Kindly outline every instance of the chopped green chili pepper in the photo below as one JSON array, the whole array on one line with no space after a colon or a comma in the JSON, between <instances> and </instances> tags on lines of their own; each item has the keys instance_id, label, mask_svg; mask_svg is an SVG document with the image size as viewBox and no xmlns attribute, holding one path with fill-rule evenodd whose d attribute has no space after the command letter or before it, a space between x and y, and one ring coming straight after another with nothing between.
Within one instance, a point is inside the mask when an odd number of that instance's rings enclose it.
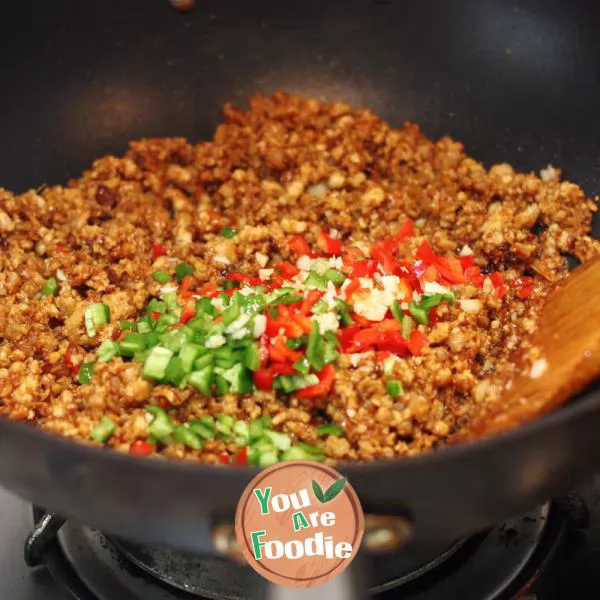
<instances>
[{"instance_id":1,"label":"chopped green chili pepper","mask_svg":"<svg viewBox=\"0 0 600 600\"><path fill-rule=\"evenodd\" d=\"M323 290L327 288L327 279L315 272L311 271L306 279L304 283L305 287L309 289L314 288Z\"/></svg>"},{"instance_id":2,"label":"chopped green chili pepper","mask_svg":"<svg viewBox=\"0 0 600 600\"><path fill-rule=\"evenodd\" d=\"M341 271L333 268L330 268L325 271L324 276L327 280L331 281L335 286L340 286L345 282L346 278L345 274Z\"/></svg>"},{"instance_id":3,"label":"chopped green chili pepper","mask_svg":"<svg viewBox=\"0 0 600 600\"><path fill-rule=\"evenodd\" d=\"M180 262L182 263L177 264L175 268L175 274L177 281L181 282L187 276L192 275L195 270L193 266L185 262Z\"/></svg>"},{"instance_id":4,"label":"chopped green chili pepper","mask_svg":"<svg viewBox=\"0 0 600 600\"><path fill-rule=\"evenodd\" d=\"M196 315L198 316L203 315L207 315L211 317L216 316L217 312L216 308L213 305L210 298L202 297L196 301L195 307Z\"/></svg>"},{"instance_id":5,"label":"chopped green chili pepper","mask_svg":"<svg viewBox=\"0 0 600 600\"><path fill-rule=\"evenodd\" d=\"M314 374L299 374L297 375L280 375L276 381L281 390L288 394L319 383L318 377Z\"/></svg>"},{"instance_id":6,"label":"chopped green chili pepper","mask_svg":"<svg viewBox=\"0 0 600 600\"><path fill-rule=\"evenodd\" d=\"M55 296L58 291L58 284L56 278L50 277L45 283L41 290L41 296Z\"/></svg>"},{"instance_id":7,"label":"chopped green chili pepper","mask_svg":"<svg viewBox=\"0 0 600 600\"><path fill-rule=\"evenodd\" d=\"M190 422L189 425L190 430L194 432L198 436L203 439L208 440L214 439L215 435L215 427L214 418L211 423L209 420L208 422L204 419L212 419L212 417L206 417L200 420L195 419Z\"/></svg>"},{"instance_id":8,"label":"chopped green chili pepper","mask_svg":"<svg viewBox=\"0 0 600 600\"><path fill-rule=\"evenodd\" d=\"M317 432L319 436L323 436L328 435L338 436L338 437L343 435L344 431L341 426L336 423L328 423L317 426Z\"/></svg>"},{"instance_id":9,"label":"chopped green chili pepper","mask_svg":"<svg viewBox=\"0 0 600 600\"><path fill-rule=\"evenodd\" d=\"M394 300L390 308L393 317L397 320L402 323L404 315L397 300Z\"/></svg>"},{"instance_id":10,"label":"chopped green chili pepper","mask_svg":"<svg viewBox=\"0 0 600 600\"><path fill-rule=\"evenodd\" d=\"M174 353L169 349L159 346L155 346L145 360L143 370L143 375L148 378L155 380L162 380L165 376L168 365Z\"/></svg>"},{"instance_id":11,"label":"chopped green chili pepper","mask_svg":"<svg viewBox=\"0 0 600 600\"><path fill-rule=\"evenodd\" d=\"M285 451L289 449L291 445L291 439L289 434L272 430L265 430L265 435L270 442L274 445L277 450L281 451Z\"/></svg>"},{"instance_id":12,"label":"chopped green chili pepper","mask_svg":"<svg viewBox=\"0 0 600 600\"><path fill-rule=\"evenodd\" d=\"M306 355L309 362L315 371L320 372L323 368L325 364L324 357L324 343L321 337L318 323L313 320L311 327L311 332L308 337Z\"/></svg>"},{"instance_id":13,"label":"chopped green chili pepper","mask_svg":"<svg viewBox=\"0 0 600 600\"><path fill-rule=\"evenodd\" d=\"M133 322L125 320L121 320L119 323L119 328L122 330L132 330L136 328L136 324Z\"/></svg>"},{"instance_id":14,"label":"chopped green chili pepper","mask_svg":"<svg viewBox=\"0 0 600 600\"><path fill-rule=\"evenodd\" d=\"M414 302L409 303L409 311L417 323L428 325L429 323L429 319L427 313L427 311L420 307Z\"/></svg>"},{"instance_id":15,"label":"chopped green chili pepper","mask_svg":"<svg viewBox=\"0 0 600 600\"><path fill-rule=\"evenodd\" d=\"M107 362L119 354L119 347L117 343L111 340L105 340L100 345L97 350L97 357L99 363Z\"/></svg>"},{"instance_id":16,"label":"chopped green chili pepper","mask_svg":"<svg viewBox=\"0 0 600 600\"><path fill-rule=\"evenodd\" d=\"M296 350L307 344L308 335L303 335L297 338L290 338L286 340L286 346L291 349Z\"/></svg>"},{"instance_id":17,"label":"chopped green chili pepper","mask_svg":"<svg viewBox=\"0 0 600 600\"><path fill-rule=\"evenodd\" d=\"M185 381L186 373L183 369L181 364L181 360L179 356L173 356L168 365L164 377L165 381L177 386L181 385Z\"/></svg>"},{"instance_id":18,"label":"chopped green chili pepper","mask_svg":"<svg viewBox=\"0 0 600 600\"><path fill-rule=\"evenodd\" d=\"M180 425L175 428L174 433L174 437L176 441L188 447L193 449L198 450L202 449L203 444L200 438L189 428L182 425Z\"/></svg>"},{"instance_id":19,"label":"chopped green chili pepper","mask_svg":"<svg viewBox=\"0 0 600 600\"><path fill-rule=\"evenodd\" d=\"M94 440L99 443L104 443L112 436L116 429L115 423L107 416L103 416L99 424L94 427L90 433L90 437Z\"/></svg>"},{"instance_id":20,"label":"chopped green chili pepper","mask_svg":"<svg viewBox=\"0 0 600 600\"><path fill-rule=\"evenodd\" d=\"M227 239L231 239L231 238L235 237L236 233L237 233L235 229L230 227L224 227L221 232L221 236Z\"/></svg>"},{"instance_id":21,"label":"chopped green chili pepper","mask_svg":"<svg viewBox=\"0 0 600 600\"><path fill-rule=\"evenodd\" d=\"M401 334L407 341L413 329L414 323L411 317L405 314L402 323L401 330Z\"/></svg>"},{"instance_id":22,"label":"chopped green chili pepper","mask_svg":"<svg viewBox=\"0 0 600 600\"><path fill-rule=\"evenodd\" d=\"M262 360L258 345L256 342L251 342L247 347L244 354L244 359L243 361L245 366L252 371L256 371L260 368Z\"/></svg>"},{"instance_id":23,"label":"chopped green chili pepper","mask_svg":"<svg viewBox=\"0 0 600 600\"><path fill-rule=\"evenodd\" d=\"M303 357L299 359L293 364L293 368L300 373L304 374L308 374L310 371L310 364L307 359L306 357Z\"/></svg>"},{"instance_id":24,"label":"chopped green chili pepper","mask_svg":"<svg viewBox=\"0 0 600 600\"><path fill-rule=\"evenodd\" d=\"M94 371L95 361L90 362L81 364L78 375L78 382L81 384L90 384L92 377Z\"/></svg>"},{"instance_id":25,"label":"chopped green chili pepper","mask_svg":"<svg viewBox=\"0 0 600 600\"><path fill-rule=\"evenodd\" d=\"M175 428L171 419L171 418L165 410L160 407L153 405L147 405L145 409L153 415L153 419L149 424L147 429L149 434L153 436L159 441L163 441L171 435L173 434Z\"/></svg>"},{"instance_id":26,"label":"chopped green chili pepper","mask_svg":"<svg viewBox=\"0 0 600 600\"><path fill-rule=\"evenodd\" d=\"M189 375L188 380L189 383L205 396L212 396L212 380L214 371L213 367L210 365L193 372Z\"/></svg>"},{"instance_id":27,"label":"chopped green chili pepper","mask_svg":"<svg viewBox=\"0 0 600 600\"><path fill-rule=\"evenodd\" d=\"M271 302L270 306L274 307L280 304L293 304L301 302L305 297L298 295L285 294L280 296Z\"/></svg>"},{"instance_id":28,"label":"chopped green chili pepper","mask_svg":"<svg viewBox=\"0 0 600 600\"><path fill-rule=\"evenodd\" d=\"M97 327L104 324L108 324L110 321L110 309L108 305L100 303L95 303L87 306L85 310L84 317L86 332L89 337L93 337L96 335Z\"/></svg>"},{"instance_id":29,"label":"chopped green chili pepper","mask_svg":"<svg viewBox=\"0 0 600 600\"><path fill-rule=\"evenodd\" d=\"M224 310L222 314L223 323L226 327L232 323L240 316L241 312L240 306L237 304L231 304L228 308Z\"/></svg>"},{"instance_id":30,"label":"chopped green chili pepper","mask_svg":"<svg viewBox=\"0 0 600 600\"><path fill-rule=\"evenodd\" d=\"M386 387L388 394L393 397L397 397L403 395L404 391L402 384L399 380L392 379L387 382Z\"/></svg>"},{"instance_id":31,"label":"chopped green chili pepper","mask_svg":"<svg viewBox=\"0 0 600 600\"><path fill-rule=\"evenodd\" d=\"M159 270L152 273L153 278L159 283L167 283L170 279L170 277L168 273L164 271Z\"/></svg>"}]
</instances>

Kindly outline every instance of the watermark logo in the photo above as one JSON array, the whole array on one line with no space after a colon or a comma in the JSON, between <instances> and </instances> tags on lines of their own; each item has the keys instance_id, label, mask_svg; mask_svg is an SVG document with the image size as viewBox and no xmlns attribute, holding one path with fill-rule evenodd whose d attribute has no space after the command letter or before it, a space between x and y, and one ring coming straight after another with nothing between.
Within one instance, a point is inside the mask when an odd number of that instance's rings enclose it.
<instances>
[{"instance_id":1,"label":"watermark logo","mask_svg":"<svg viewBox=\"0 0 600 600\"><path fill-rule=\"evenodd\" d=\"M358 497L348 481L332 468L317 463L305 461L291 461L277 464L261 472L247 487L238 505L236 516L236 534L242 553L252 568L273 583L293 587L311 587L328 581L346 569L358 552L364 531L364 517Z\"/></svg>"}]
</instances>

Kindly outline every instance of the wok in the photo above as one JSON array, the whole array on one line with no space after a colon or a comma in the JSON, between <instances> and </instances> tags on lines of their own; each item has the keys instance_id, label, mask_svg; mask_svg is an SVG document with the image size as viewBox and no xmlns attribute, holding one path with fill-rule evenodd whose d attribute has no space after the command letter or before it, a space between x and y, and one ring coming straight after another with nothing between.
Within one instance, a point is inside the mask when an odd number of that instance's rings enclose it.
<instances>
[{"instance_id":1,"label":"wok","mask_svg":"<svg viewBox=\"0 0 600 600\"><path fill-rule=\"evenodd\" d=\"M252 92L282 89L368 107L398 127L404 120L416 121L434 138L447 133L466 144L467 152L486 163L507 161L524 170L538 170L551 162L591 194L598 191L600 139L597 114L600 83L597 73L600 45L593 3L540 0L471 0L402 2L361 0L330 1L202 0L193 12L178 14L163 0L89 0L85 2L32 0L4 3L0 28L0 183L16 192L48 182L65 182L105 153L124 153L128 140L148 136L185 136L195 141L209 138L220 119L220 106L229 99L241 104ZM600 467L600 388L596 384L559 411L504 436L415 458L343 467L368 513L405 515L413 522L416 536L424 540L453 540L564 492ZM66 517L137 541L168 544L197 552L212 552L209 531L215 519L231 517L244 487L256 473L253 469L223 468L141 459L79 445L4 419L0 421L0 482L12 491Z\"/></svg>"}]
</instances>

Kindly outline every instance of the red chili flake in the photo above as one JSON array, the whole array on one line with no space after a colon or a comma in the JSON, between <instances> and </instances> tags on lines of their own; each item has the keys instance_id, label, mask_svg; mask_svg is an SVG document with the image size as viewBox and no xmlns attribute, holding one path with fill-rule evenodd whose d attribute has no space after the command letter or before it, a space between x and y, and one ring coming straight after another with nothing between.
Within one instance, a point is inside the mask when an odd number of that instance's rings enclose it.
<instances>
[{"instance_id":1,"label":"red chili flake","mask_svg":"<svg viewBox=\"0 0 600 600\"><path fill-rule=\"evenodd\" d=\"M230 464L231 462L231 458L229 454L224 452L220 454L217 457L219 461L220 462L224 464Z\"/></svg>"},{"instance_id":2,"label":"red chili flake","mask_svg":"<svg viewBox=\"0 0 600 600\"><path fill-rule=\"evenodd\" d=\"M154 259L156 259L167 254L167 250L161 245L153 242L152 247L152 254Z\"/></svg>"},{"instance_id":3,"label":"red chili flake","mask_svg":"<svg viewBox=\"0 0 600 600\"><path fill-rule=\"evenodd\" d=\"M136 440L131 443L129 451L130 454L138 456L146 456L153 453L155 446L147 442L140 440Z\"/></svg>"},{"instance_id":4,"label":"red chili flake","mask_svg":"<svg viewBox=\"0 0 600 600\"><path fill-rule=\"evenodd\" d=\"M157 320L160 318L161 314L159 311L151 311L150 316L151 314L152 319Z\"/></svg>"}]
</instances>

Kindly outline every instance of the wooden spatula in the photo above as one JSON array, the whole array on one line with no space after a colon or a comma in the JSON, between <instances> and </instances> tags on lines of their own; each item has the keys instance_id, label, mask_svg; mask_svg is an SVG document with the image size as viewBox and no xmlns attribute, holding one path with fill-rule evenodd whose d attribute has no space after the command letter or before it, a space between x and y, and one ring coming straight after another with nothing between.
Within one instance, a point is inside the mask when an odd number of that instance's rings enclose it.
<instances>
[{"instance_id":1,"label":"wooden spatula","mask_svg":"<svg viewBox=\"0 0 600 600\"><path fill-rule=\"evenodd\" d=\"M540 317L539 327L534 341L542 350L543 360L529 373L523 374L516 378L499 403L478 422L473 425L471 437L487 436L516 427L523 423L554 409L580 391L600 374L600 257L596 257L575 270L566 278L560 281L548 297Z\"/></svg>"}]
</instances>

